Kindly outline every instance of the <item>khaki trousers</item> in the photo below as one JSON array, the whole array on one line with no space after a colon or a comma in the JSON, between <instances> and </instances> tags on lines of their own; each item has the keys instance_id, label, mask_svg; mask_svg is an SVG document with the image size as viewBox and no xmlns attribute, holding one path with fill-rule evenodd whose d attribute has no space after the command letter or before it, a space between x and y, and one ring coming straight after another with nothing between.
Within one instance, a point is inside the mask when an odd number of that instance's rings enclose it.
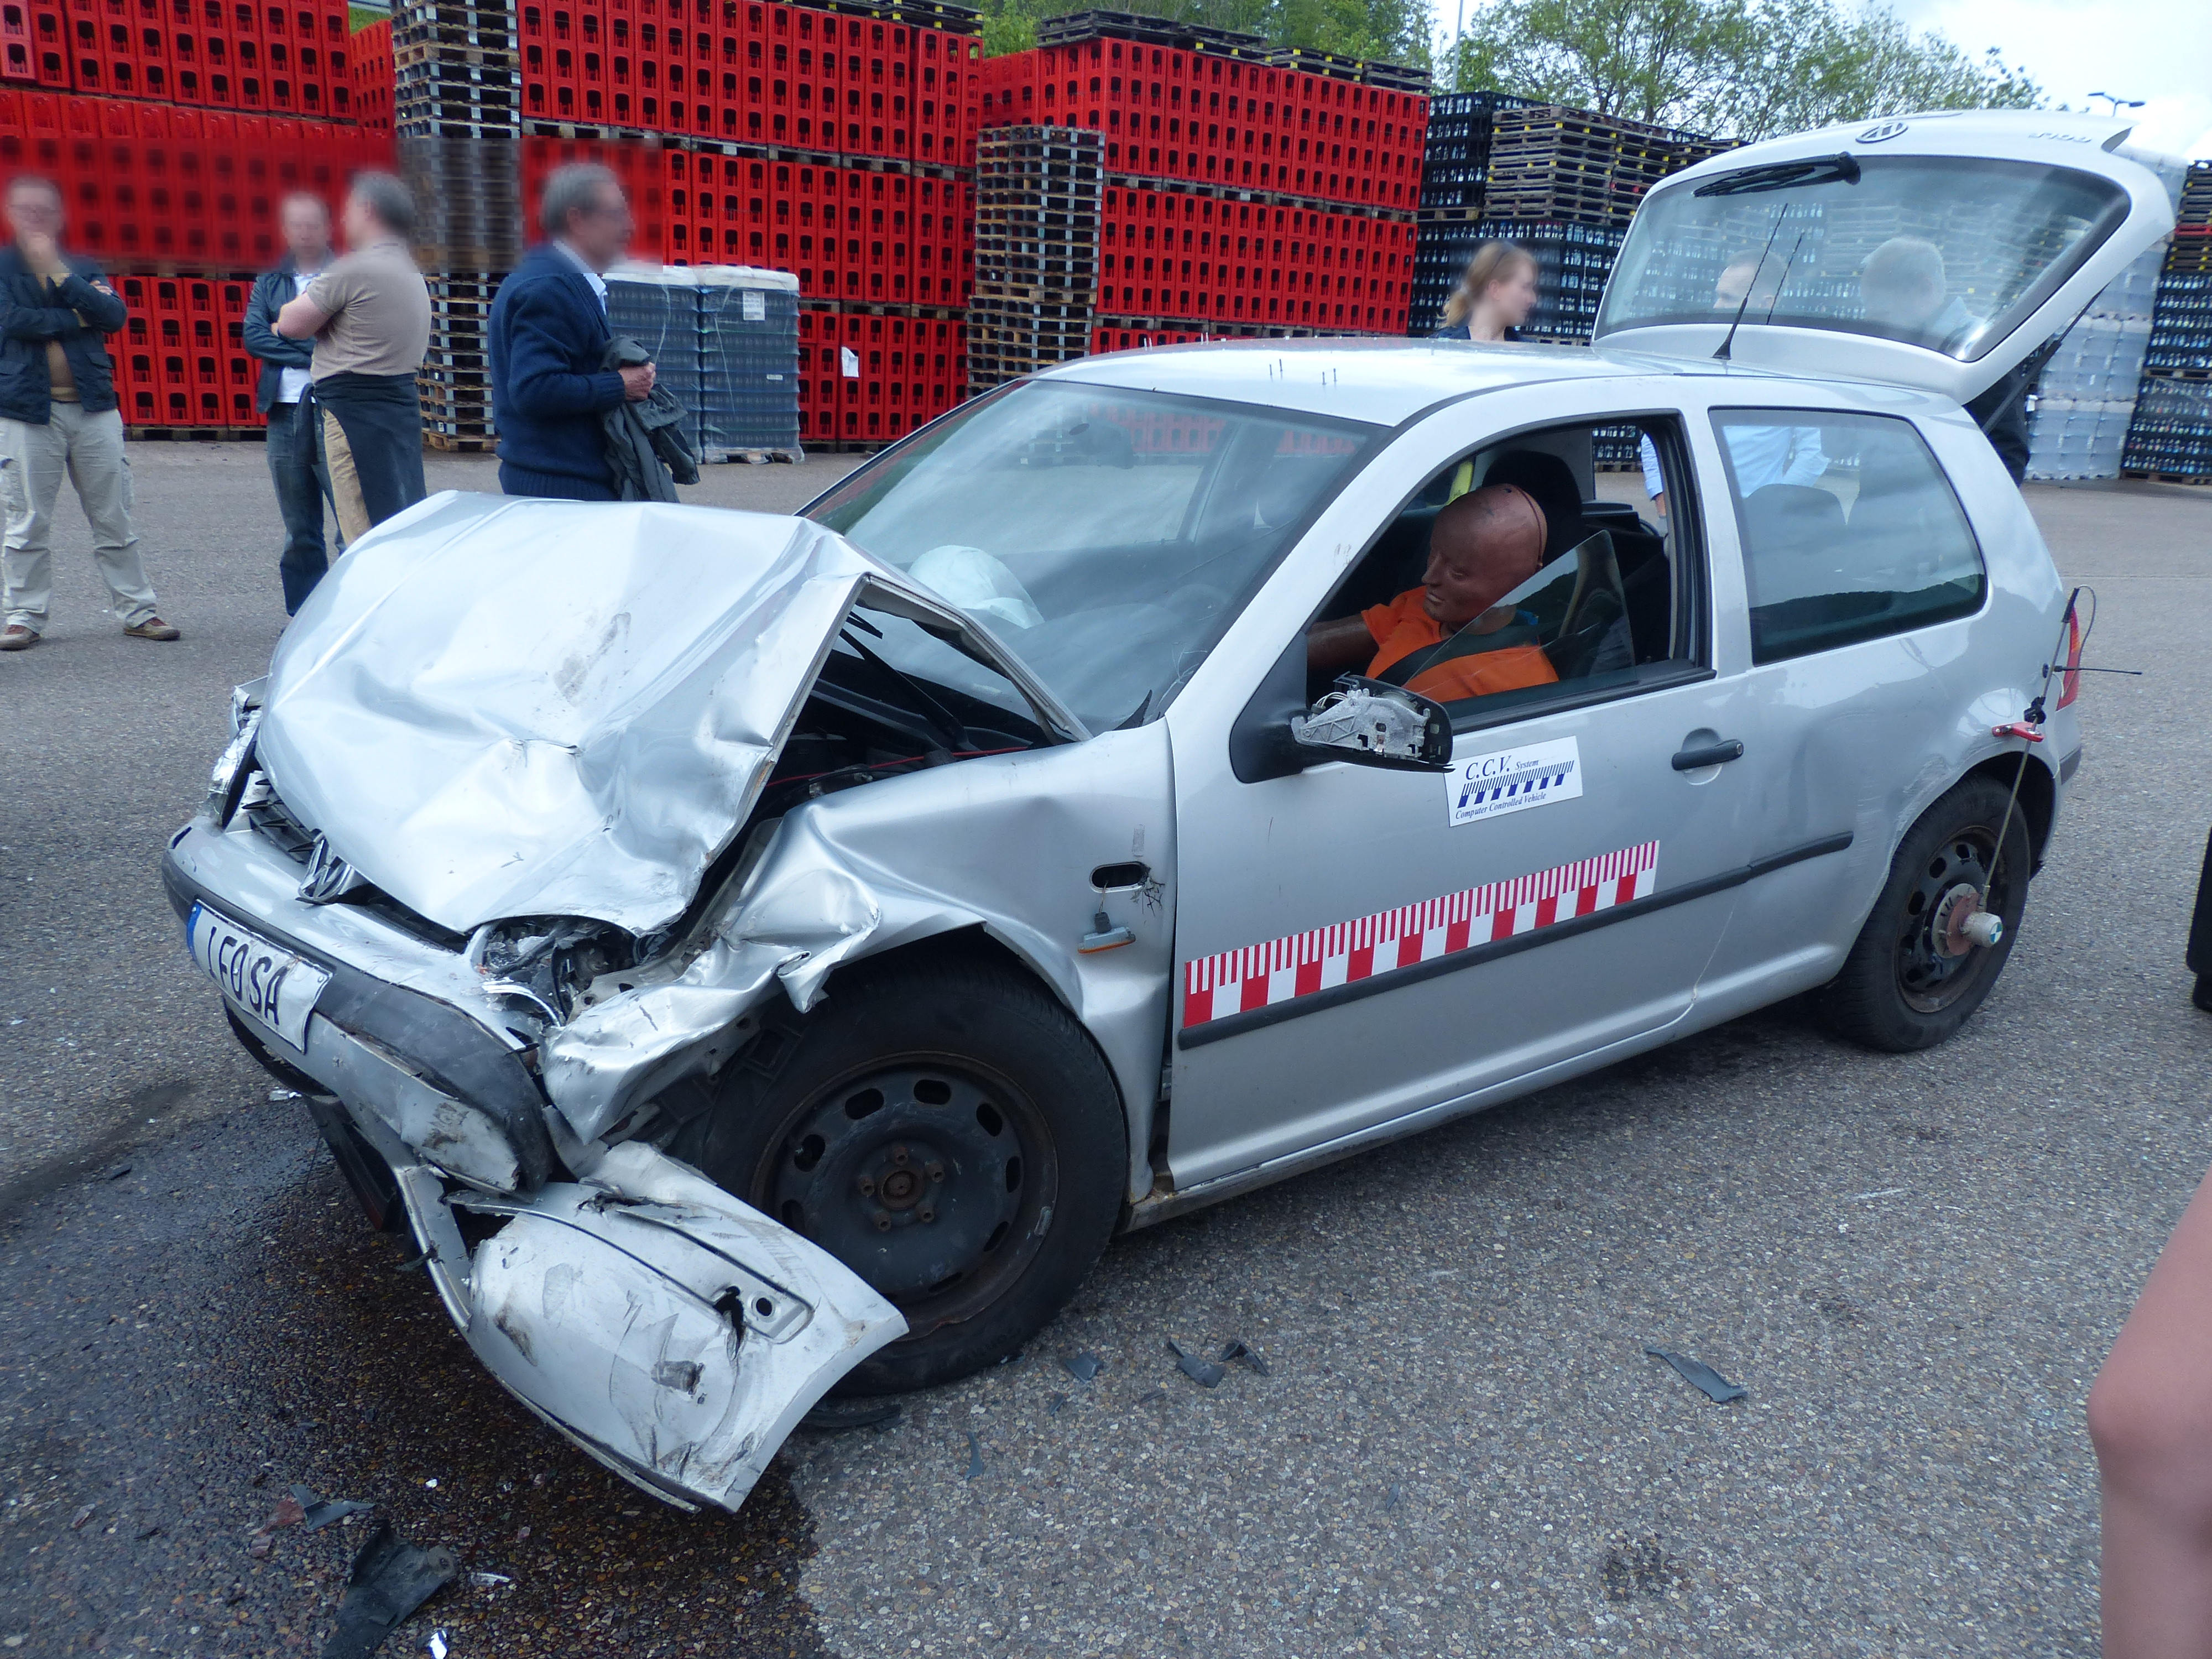
<instances>
[{"instance_id":1,"label":"khaki trousers","mask_svg":"<svg viewBox=\"0 0 2212 1659\"><path fill-rule=\"evenodd\" d=\"M6 622L41 634L48 624L52 591L49 538L52 515L64 476L75 489L93 532L94 560L109 591L113 614L128 628L155 617L157 600L144 575L132 522L132 483L119 412L88 413L77 404L56 402L44 425L0 418L0 505L5 511L4 544L0 544L0 574L3 574Z\"/></svg>"},{"instance_id":2,"label":"khaki trousers","mask_svg":"<svg viewBox=\"0 0 2212 1659\"><path fill-rule=\"evenodd\" d=\"M318 410L322 423L325 462L333 507L343 544L349 547L374 527L365 500L349 444L339 419L329 410Z\"/></svg>"}]
</instances>

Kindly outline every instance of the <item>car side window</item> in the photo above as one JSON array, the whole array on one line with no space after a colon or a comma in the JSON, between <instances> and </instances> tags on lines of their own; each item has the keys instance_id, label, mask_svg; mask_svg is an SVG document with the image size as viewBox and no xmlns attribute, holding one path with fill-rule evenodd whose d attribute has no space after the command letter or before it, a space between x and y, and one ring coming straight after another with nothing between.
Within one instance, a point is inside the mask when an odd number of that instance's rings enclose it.
<instances>
[{"instance_id":1,"label":"car side window","mask_svg":"<svg viewBox=\"0 0 2212 1659\"><path fill-rule=\"evenodd\" d=\"M1899 417L1800 410L1726 410L1713 414L1743 550L1753 662L1764 665L1972 615L1984 602L1987 578L1971 525L1935 457L1912 423Z\"/></svg>"},{"instance_id":2,"label":"car side window","mask_svg":"<svg viewBox=\"0 0 2212 1659\"><path fill-rule=\"evenodd\" d=\"M1657 415L1526 431L1470 452L1441 468L1407 501L1321 611L1307 690L1318 696L1345 671L1403 684L1443 702L1460 730L1523 715L1553 702L1632 694L1698 668L1704 653L1694 511L1660 519L1646 485L1688 478L1680 419ZM1534 518L1531 566L1498 591L1453 592L1451 563L1431 564L1441 522L1462 497L1509 484L1531 504L1507 514Z\"/></svg>"}]
</instances>

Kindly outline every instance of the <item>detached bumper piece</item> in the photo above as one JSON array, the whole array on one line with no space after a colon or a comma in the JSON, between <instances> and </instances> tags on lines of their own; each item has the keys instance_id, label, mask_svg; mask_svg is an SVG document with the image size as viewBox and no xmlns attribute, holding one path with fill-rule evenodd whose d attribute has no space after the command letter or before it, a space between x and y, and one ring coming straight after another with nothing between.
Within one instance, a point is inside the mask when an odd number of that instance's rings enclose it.
<instances>
[{"instance_id":1,"label":"detached bumper piece","mask_svg":"<svg viewBox=\"0 0 2212 1659\"><path fill-rule=\"evenodd\" d=\"M738 1509L797 1421L850 1369L907 1329L897 1310L833 1258L682 1164L640 1144L614 1147L585 1182L550 1184L526 1200L459 1192L449 1206L504 1224L459 1262L459 1231L436 1183L420 1168L401 1172L401 1184L447 1305L477 1356L517 1397L590 1454L642 1488L678 1506Z\"/></svg>"}]
</instances>

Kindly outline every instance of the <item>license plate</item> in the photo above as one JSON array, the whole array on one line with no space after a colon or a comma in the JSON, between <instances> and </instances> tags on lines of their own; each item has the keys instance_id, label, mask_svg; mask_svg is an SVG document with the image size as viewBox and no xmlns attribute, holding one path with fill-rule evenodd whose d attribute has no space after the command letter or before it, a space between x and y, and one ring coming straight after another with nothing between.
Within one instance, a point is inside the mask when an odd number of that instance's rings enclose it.
<instances>
[{"instance_id":1,"label":"license plate","mask_svg":"<svg viewBox=\"0 0 2212 1659\"><path fill-rule=\"evenodd\" d=\"M310 1014L331 976L329 972L233 923L203 905L195 904L187 922L187 943L192 957L237 1009L277 1035L294 1050L304 1054L306 1029Z\"/></svg>"}]
</instances>

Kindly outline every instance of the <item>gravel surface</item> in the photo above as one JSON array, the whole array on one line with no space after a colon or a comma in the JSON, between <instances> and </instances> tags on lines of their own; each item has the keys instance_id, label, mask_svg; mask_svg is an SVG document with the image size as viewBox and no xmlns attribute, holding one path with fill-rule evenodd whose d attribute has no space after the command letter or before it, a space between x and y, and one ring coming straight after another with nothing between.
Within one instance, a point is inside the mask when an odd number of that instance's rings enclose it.
<instances>
[{"instance_id":1,"label":"gravel surface","mask_svg":"<svg viewBox=\"0 0 2212 1659\"><path fill-rule=\"evenodd\" d=\"M2190 1007L2179 950L2212 799L2193 740L2212 702L2212 496L2171 489L2030 490L2063 568L2103 599L2090 660L2147 675L2092 678L2083 698L2089 755L1997 994L1954 1043L1902 1060L1840 1048L1790 1005L1478 1118L1117 1243L1066 1316L1014 1364L921 1397L888 1427L795 1441L740 1516L685 1519L643 1499L539 1425L479 1373L397 1240L368 1234L299 1112L233 1054L213 1001L186 975L153 871L155 849L198 793L229 684L258 672L278 623L260 457L253 449L136 447L152 569L182 647L125 642L97 612L80 520L64 532L57 634L0 667L9 744L0 839L0 1261L15 1293L0 1306L0 1635L25 1653L312 1653L370 1517L312 1533L263 1527L289 1485L374 1502L412 1543L456 1548L464 1574L388 1644L417 1653L434 1626L462 1654L1212 1655L2095 1653L2095 1487L2081 1401L2137 1284L2212 1154L2203 1093L2212 1024ZM789 506L836 475L833 465L716 471L698 497ZM1178 1370L1167 1341L1212 1356L1236 1338L1264 1358L1205 1389ZM1696 1357L1748 1392L1715 1406L1645 1348ZM1086 1383L1061 1362L1087 1353L1105 1367Z\"/></svg>"}]
</instances>

